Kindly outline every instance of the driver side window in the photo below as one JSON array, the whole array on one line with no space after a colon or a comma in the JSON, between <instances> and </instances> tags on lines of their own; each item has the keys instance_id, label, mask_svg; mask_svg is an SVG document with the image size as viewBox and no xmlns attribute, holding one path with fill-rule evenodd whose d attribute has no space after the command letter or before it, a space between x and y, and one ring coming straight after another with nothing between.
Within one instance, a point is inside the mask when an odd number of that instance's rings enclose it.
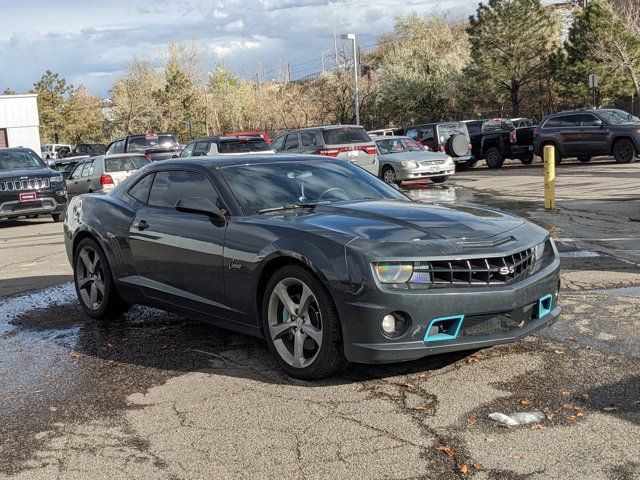
<instances>
[{"instance_id":1,"label":"driver side window","mask_svg":"<svg viewBox=\"0 0 640 480\"><path fill-rule=\"evenodd\" d=\"M70 176L69 179L72 180L78 179L80 177L80 173L84 165L82 162L75 167Z\"/></svg>"},{"instance_id":2,"label":"driver side window","mask_svg":"<svg viewBox=\"0 0 640 480\"><path fill-rule=\"evenodd\" d=\"M191 157L195 146L195 143L190 143L190 144L186 146L184 150L180 153L180 158L184 158Z\"/></svg>"},{"instance_id":3,"label":"driver side window","mask_svg":"<svg viewBox=\"0 0 640 480\"><path fill-rule=\"evenodd\" d=\"M171 170L169 171L161 171L156 173L147 203L151 206L173 209L179 199L187 197L201 197L209 199L219 207L221 204L219 197L210 180L203 174L199 172L180 170Z\"/></svg>"}]
</instances>

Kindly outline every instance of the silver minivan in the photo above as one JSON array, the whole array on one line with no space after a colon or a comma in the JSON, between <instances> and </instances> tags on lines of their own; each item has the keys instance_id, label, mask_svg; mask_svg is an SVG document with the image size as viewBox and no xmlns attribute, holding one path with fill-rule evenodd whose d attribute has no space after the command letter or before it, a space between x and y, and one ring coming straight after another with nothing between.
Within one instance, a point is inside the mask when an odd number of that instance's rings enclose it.
<instances>
[{"instance_id":1,"label":"silver minivan","mask_svg":"<svg viewBox=\"0 0 640 480\"><path fill-rule=\"evenodd\" d=\"M328 126L313 127L290 131L279 136L273 141L271 147L277 152L312 154L327 156L342 159L359 166L377 176L379 167L376 146L363 127L355 125L334 125Z\"/></svg>"},{"instance_id":2,"label":"silver minivan","mask_svg":"<svg viewBox=\"0 0 640 480\"><path fill-rule=\"evenodd\" d=\"M66 181L67 190L69 198L80 194L98 192L110 192L115 186L137 170L152 162L142 154L112 154L86 158L79 162Z\"/></svg>"}]
</instances>

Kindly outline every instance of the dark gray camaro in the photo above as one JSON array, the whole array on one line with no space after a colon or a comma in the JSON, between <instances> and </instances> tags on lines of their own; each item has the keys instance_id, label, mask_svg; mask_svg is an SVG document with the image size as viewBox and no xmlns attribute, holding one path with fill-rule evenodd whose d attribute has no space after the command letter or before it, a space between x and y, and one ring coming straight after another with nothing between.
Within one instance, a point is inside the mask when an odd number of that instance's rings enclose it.
<instances>
[{"instance_id":1,"label":"dark gray camaro","mask_svg":"<svg viewBox=\"0 0 640 480\"><path fill-rule=\"evenodd\" d=\"M120 184L109 195L85 195L72 199L65 222L66 248L74 269L77 294L86 313L96 318L111 318L121 315L133 303L153 306L199 318L227 328L265 338L272 353L289 375L309 379L330 375L346 361L372 363L403 361L438 353L484 347L515 340L558 319L559 259L555 245L546 231L519 218L498 211L470 206L448 207L416 203L360 168L342 161L308 156L276 156L184 159L151 163Z\"/></svg>"}]
</instances>

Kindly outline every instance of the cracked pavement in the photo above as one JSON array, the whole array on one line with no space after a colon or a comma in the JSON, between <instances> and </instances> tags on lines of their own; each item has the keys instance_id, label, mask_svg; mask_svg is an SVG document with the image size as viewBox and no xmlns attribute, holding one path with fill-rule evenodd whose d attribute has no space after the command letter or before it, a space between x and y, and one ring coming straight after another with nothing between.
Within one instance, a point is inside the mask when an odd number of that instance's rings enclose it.
<instances>
[{"instance_id":1,"label":"cracked pavement","mask_svg":"<svg viewBox=\"0 0 640 480\"><path fill-rule=\"evenodd\" d=\"M482 168L456 176L450 187L410 186L408 193L424 201L455 202L479 201L521 214L548 227L558 239L563 258L562 318L554 325L519 342L478 351L428 357L416 362L386 365L351 365L337 376L318 382L304 382L284 377L262 341L148 308L135 307L122 320L105 324L86 317L76 303L63 250L61 226L44 219L0 224L0 478L24 479L215 478L343 478L508 479L541 478L640 479L640 302L639 237L640 223L628 221L640 201L640 164L623 166L596 161L592 165L563 164L559 171L558 212L546 213L541 207L540 167L508 167L497 172ZM488 413L542 410L546 418L539 424L506 428L488 418Z\"/></svg>"}]
</instances>

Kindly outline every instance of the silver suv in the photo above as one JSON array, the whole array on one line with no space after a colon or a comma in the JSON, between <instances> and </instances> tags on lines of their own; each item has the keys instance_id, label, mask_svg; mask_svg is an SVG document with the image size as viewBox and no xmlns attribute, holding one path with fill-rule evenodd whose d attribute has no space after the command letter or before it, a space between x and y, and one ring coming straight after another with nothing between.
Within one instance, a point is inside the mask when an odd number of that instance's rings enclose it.
<instances>
[{"instance_id":1,"label":"silver suv","mask_svg":"<svg viewBox=\"0 0 640 480\"><path fill-rule=\"evenodd\" d=\"M377 176L379 168L376 146L362 126L350 125L333 125L307 128L291 131L278 136L270 146L277 152L313 154L338 158L354 164Z\"/></svg>"}]
</instances>

